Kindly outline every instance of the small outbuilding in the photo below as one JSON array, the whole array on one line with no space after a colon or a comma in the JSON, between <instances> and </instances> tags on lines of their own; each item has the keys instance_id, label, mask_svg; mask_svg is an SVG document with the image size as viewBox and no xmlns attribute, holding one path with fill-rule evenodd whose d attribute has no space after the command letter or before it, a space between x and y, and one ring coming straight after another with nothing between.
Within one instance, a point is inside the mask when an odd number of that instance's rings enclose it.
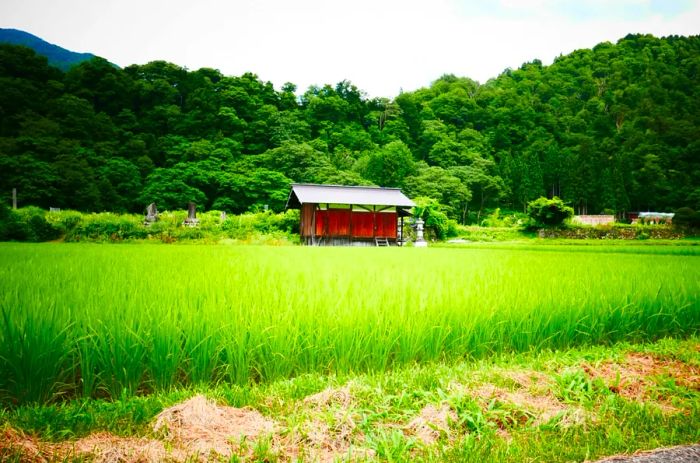
<instances>
[{"instance_id":1,"label":"small outbuilding","mask_svg":"<svg viewBox=\"0 0 700 463\"><path fill-rule=\"evenodd\" d=\"M573 218L573 222L591 226L608 225L615 223L615 215L575 215Z\"/></svg>"},{"instance_id":2,"label":"small outbuilding","mask_svg":"<svg viewBox=\"0 0 700 463\"><path fill-rule=\"evenodd\" d=\"M639 222L647 224L672 224L675 213L646 212L639 212L636 217L632 218L632 223L639 223Z\"/></svg>"},{"instance_id":3,"label":"small outbuilding","mask_svg":"<svg viewBox=\"0 0 700 463\"><path fill-rule=\"evenodd\" d=\"M410 209L416 205L397 188L386 188L363 186L350 186L307 184L293 184L286 206L289 209L300 209L300 235L303 243L314 245L382 245L401 244L404 217L411 216Z\"/></svg>"}]
</instances>

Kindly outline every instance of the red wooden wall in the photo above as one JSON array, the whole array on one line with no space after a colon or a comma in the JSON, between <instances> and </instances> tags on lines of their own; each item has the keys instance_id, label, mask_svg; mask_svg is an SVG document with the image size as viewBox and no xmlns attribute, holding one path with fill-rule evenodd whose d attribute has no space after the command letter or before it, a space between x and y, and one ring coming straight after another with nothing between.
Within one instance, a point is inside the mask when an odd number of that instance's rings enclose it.
<instances>
[{"instance_id":1,"label":"red wooden wall","mask_svg":"<svg viewBox=\"0 0 700 463\"><path fill-rule=\"evenodd\" d=\"M353 212L353 237L368 238L374 237L374 212Z\"/></svg>"},{"instance_id":2,"label":"red wooden wall","mask_svg":"<svg viewBox=\"0 0 700 463\"><path fill-rule=\"evenodd\" d=\"M328 210L317 210L315 231L316 236L343 237L351 235L356 238L370 238L377 237L396 238L397 234L397 213L393 212L362 212L339 209L330 209Z\"/></svg>"},{"instance_id":3,"label":"red wooden wall","mask_svg":"<svg viewBox=\"0 0 700 463\"><path fill-rule=\"evenodd\" d=\"M311 236L313 233L313 215L316 205L310 203L306 203L301 206L300 223L300 235L303 237Z\"/></svg>"},{"instance_id":4,"label":"red wooden wall","mask_svg":"<svg viewBox=\"0 0 700 463\"><path fill-rule=\"evenodd\" d=\"M376 213L376 219L377 229L376 236L391 238L397 238L397 213Z\"/></svg>"}]
</instances>

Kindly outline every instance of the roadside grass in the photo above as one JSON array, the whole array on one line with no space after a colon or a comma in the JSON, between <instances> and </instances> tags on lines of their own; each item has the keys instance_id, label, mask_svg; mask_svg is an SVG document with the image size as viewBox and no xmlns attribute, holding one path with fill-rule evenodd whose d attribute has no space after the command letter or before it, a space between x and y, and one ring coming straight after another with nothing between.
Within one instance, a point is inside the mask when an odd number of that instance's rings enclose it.
<instances>
[{"instance_id":1,"label":"roadside grass","mask_svg":"<svg viewBox=\"0 0 700 463\"><path fill-rule=\"evenodd\" d=\"M284 461L299 457L303 461L329 461L334 458L374 461L504 461L585 461L608 455L700 441L700 338L693 336L686 339L663 339L653 343L585 347L560 351L534 350L517 354L502 354L476 361L430 362L408 365L385 372L329 375L314 373L268 383L242 386L228 383L181 388L140 396L125 395L116 399L76 399L60 403L22 406L0 411L0 429L24 432L37 442L62 442L101 432L159 440L166 438L151 428L155 417L166 408L200 393L222 405L252 408L276 423L274 432L244 442L232 436L227 460ZM0 444L0 455L10 456L12 451L7 444Z\"/></svg>"}]
</instances>

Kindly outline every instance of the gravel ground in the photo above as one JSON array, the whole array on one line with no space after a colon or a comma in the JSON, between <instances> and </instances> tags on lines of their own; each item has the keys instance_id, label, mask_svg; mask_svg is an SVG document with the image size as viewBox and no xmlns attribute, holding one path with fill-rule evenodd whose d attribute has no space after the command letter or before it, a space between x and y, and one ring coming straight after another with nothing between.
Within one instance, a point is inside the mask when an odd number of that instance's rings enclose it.
<instances>
[{"instance_id":1,"label":"gravel ground","mask_svg":"<svg viewBox=\"0 0 700 463\"><path fill-rule=\"evenodd\" d=\"M597 462L600 463L700 463L700 445L691 445L687 446L681 446L641 453L633 455L628 455L608 457Z\"/></svg>"}]
</instances>

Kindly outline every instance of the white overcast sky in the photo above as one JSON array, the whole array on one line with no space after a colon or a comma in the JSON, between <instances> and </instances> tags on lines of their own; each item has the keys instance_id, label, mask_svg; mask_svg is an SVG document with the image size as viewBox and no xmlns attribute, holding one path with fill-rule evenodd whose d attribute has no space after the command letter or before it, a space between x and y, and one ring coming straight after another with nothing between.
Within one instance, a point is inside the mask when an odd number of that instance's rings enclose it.
<instances>
[{"instance_id":1,"label":"white overcast sky","mask_svg":"<svg viewBox=\"0 0 700 463\"><path fill-rule=\"evenodd\" d=\"M193 70L203 67L217 68L227 76L251 72L280 88L284 82L293 82L301 93L311 85L333 84L347 79L371 96L395 97L401 90L409 91L426 86L445 73L470 77L482 83L509 68L518 68L523 62L539 59L547 65L557 56L581 48L590 48L603 41L615 42L629 33L649 33L659 36L700 34L700 0L348 0L30 0L0 0L0 27L24 30L72 51L91 52L122 66L146 63L153 60L166 60Z\"/></svg>"}]
</instances>

